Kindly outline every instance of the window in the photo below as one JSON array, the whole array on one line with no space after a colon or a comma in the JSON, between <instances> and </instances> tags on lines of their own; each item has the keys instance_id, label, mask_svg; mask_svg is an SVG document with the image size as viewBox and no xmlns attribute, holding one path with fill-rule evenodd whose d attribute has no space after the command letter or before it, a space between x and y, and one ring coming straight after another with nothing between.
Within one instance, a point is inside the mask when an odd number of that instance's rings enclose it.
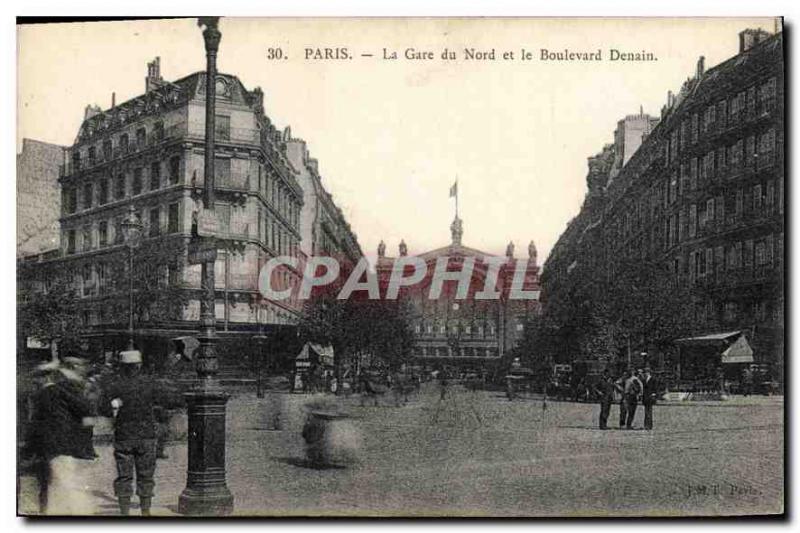
<instances>
[{"instance_id":1,"label":"window","mask_svg":"<svg viewBox=\"0 0 800 533\"><path fill-rule=\"evenodd\" d=\"M676 171L671 177L669 187L669 202L670 204L674 203L677 199L678 177Z\"/></svg>"},{"instance_id":2,"label":"window","mask_svg":"<svg viewBox=\"0 0 800 533\"><path fill-rule=\"evenodd\" d=\"M756 184L753 188L753 206L755 211L760 211L762 207L762 188L761 184Z\"/></svg>"},{"instance_id":3,"label":"window","mask_svg":"<svg viewBox=\"0 0 800 533\"><path fill-rule=\"evenodd\" d=\"M88 149L88 156L89 162L92 166L96 163L97 159L96 154L96 150L95 146L90 146Z\"/></svg>"},{"instance_id":4,"label":"window","mask_svg":"<svg viewBox=\"0 0 800 533\"><path fill-rule=\"evenodd\" d=\"M102 147L103 155L106 160L111 160L113 153L113 149L112 140L108 139L102 142Z\"/></svg>"},{"instance_id":5,"label":"window","mask_svg":"<svg viewBox=\"0 0 800 533\"><path fill-rule=\"evenodd\" d=\"M170 286L177 285L179 281L180 273L179 267L177 263L172 262L167 264L167 281Z\"/></svg>"},{"instance_id":6,"label":"window","mask_svg":"<svg viewBox=\"0 0 800 533\"><path fill-rule=\"evenodd\" d=\"M721 178L724 178L724 174L727 170L727 151L725 147L720 147L717 151L717 171Z\"/></svg>"},{"instance_id":7,"label":"window","mask_svg":"<svg viewBox=\"0 0 800 533\"><path fill-rule=\"evenodd\" d=\"M689 226L688 230L689 238L693 238L696 237L697 227L697 207L695 204L691 204L689 208Z\"/></svg>"},{"instance_id":8,"label":"window","mask_svg":"<svg viewBox=\"0 0 800 533\"><path fill-rule=\"evenodd\" d=\"M168 210L168 233L175 233L179 232L179 203L174 203L169 205Z\"/></svg>"},{"instance_id":9,"label":"window","mask_svg":"<svg viewBox=\"0 0 800 533\"><path fill-rule=\"evenodd\" d=\"M748 166L752 166L755 161L756 153L755 136L750 136L746 139L745 150L745 164Z\"/></svg>"},{"instance_id":10,"label":"window","mask_svg":"<svg viewBox=\"0 0 800 533\"><path fill-rule=\"evenodd\" d=\"M160 207L155 207L150 210L149 217L149 236L152 237L158 236L160 233Z\"/></svg>"},{"instance_id":11,"label":"window","mask_svg":"<svg viewBox=\"0 0 800 533\"><path fill-rule=\"evenodd\" d=\"M108 265L104 262L99 262L96 266L98 293L103 292L106 287L108 279Z\"/></svg>"},{"instance_id":12,"label":"window","mask_svg":"<svg viewBox=\"0 0 800 533\"><path fill-rule=\"evenodd\" d=\"M747 90L746 107L746 112L748 119L754 118L756 110L756 91L755 87L751 87Z\"/></svg>"},{"instance_id":13,"label":"window","mask_svg":"<svg viewBox=\"0 0 800 533\"><path fill-rule=\"evenodd\" d=\"M83 251L87 251L91 250L92 246L92 240L91 227L87 226L83 228L82 233L83 247Z\"/></svg>"},{"instance_id":14,"label":"window","mask_svg":"<svg viewBox=\"0 0 800 533\"><path fill-rule=\"evenodd\" d=\"M119 244L123 243L124 237L122 230L122 216L114 218L114 244Z\"/></svg>"},{"instance_id":15,"label":"window","mask_svg":"<svg viewBox=\"0 0 800 533\"><path fill-rule=\"evenodd\" d=\"M697 186L698 168L698 163L697 158L691 158L689 166L690 190L696 190Z\"/></svg>"},{"instance_id":16,"label":"window","mask_svg":"<svg viewBox=\"0 0 800 533\"><path fill-rule=\"evenodd\" d=\"M726 127L727 117L727 100L723 100L717 103L717 115L718 127L720 130Z\"/></svg>"},{"instance_id":17,"label":"window","mask_svg":"<svg viewBox=\"0 0 800 533\"><path fill-rule=\"evenodd\" d=\"M141 194L143 186L142 179L142 167L137 167L139 168L134 169L132 185L132 194L135 196Z\"/></svg>"},{"instance_id":18,"label":"window","mask_svg":"<svg viewBox=\"0 0 800 533\"><path fill-rule=\"evenodd\" d=\"M143 148L146 144L146 132L145 128L138 128L136 131L136 144L138 149Z\"/></svg>"},{"instance_id":19,"label":"window","mask_svg":"<svg viewBox=\"0 0 800 533\"><path fill-rule=\"evenodd\" d=\"M770 214L773 212L774 200L774 181L768 181L766 185L766 192L764 200L765 204L765 211Z\"/></svg>"},{"instance_id":20,"label":"window","mask_svg":"<svg viewBox=\"0 0 800 533\"><path fill-rule=\"evenodd\" d=\"M128 134L123 134L120 136L120 140L119 144L120 148L123 153L128 153L129 149L129 139Z\"/></svg>"},{"instance_id":21,"label":"window","mask_svg":"<svg viewBox=\"0 0 800 533\"><path fill-rule=\"evenodd\" d=\"M739 139L731 148L730 158L730 166L732 171L739 171L743 161L743 147L744 145L743 140Z\"/></svg>"},{"instance_id":22,"label":"window","mask_svg":"<svg viewBox=\"0 0 800 533\"><path fill-rule=\"evenodd\" d=\"M707 223L713 222L715 215L715 202L714 198L711 198L706 201L706 216L705 218Z\"/></svg>"},{"instance_id":23,"label":"window","mask_svg":"<svg viewBox=\"0 0 800 533\"><path fill-rule=\"evenodd\" d=\"M102 221L98 223L98 246L102 247L108 244L108 221Z\"/></svg>"},{"instance_id":24,"label":"window","mask_svg":"<svg viewBox=\"0 0 800 533\"><path fill-rule=\"evenodd\" d=\"M160 162L156 161L151 163L150 168L150 190L157 190L160 186Z\"/></svg>"},{"instance_id":25,"label":"window","mask_svg":"<svg viewBox=\"0 0 800 533\"><path fill-rule=\"evenodd\" d=\"M75 213L77 209L77 190L74 188L70 188L65 191L65 213L70 214Z\"/></svg>"},{"instance_id":26,"label":"window","mask_svg":"<svg viewBox=\"0 0 800 533\"><path fill-rule=\"evenodd\" d=\"M691 131L691 135L692 143L696 143L698 139L698 127L699 119L697 114L695 113L692 117Z\"/></svg>"},{"instance_id":27,"label":"window","mask_svg":"<svg viewBox=\"0 0 800 533\"><path fill-rule=\"evenodd\" d=\"M157 121L154 125L154 134L153 134L156 141L161 141L164 137L164 125L162 121Z\"/></svg>"},{"instance_id":28,"label":"window","mask_svg":"<svg viewBox=\"0 0 800 533\"><path fill-rule=\"evenodd\" d=\"M92 274L92 270L91 265L87 264L82 267L82 275L83 295L87 296L91 295L93 291ZM88 316L87 318L87 324L88 322Z\"/></svg>"},{"instance_id":29,"label":"window","mask_svg":"<svg viewBox=\"0 0 800 533\"><path fill-rule=\"evenodd\" d=\"M67 254L74 254L76 250L76 231L73 229L67 231Z\"/></svg>"},{"instance_id":30,"label":"window","mask_svg":"<svg viewBox=\"0 0 800 533\"><path fill-rule=\"evenodd\" d=\"M103 205L109 202L109 186L107 178L102 178L99 183L99 204Z\"/></svg>"},{"instance_id":31,"label":"window","mask_svg":"<svg viewBox=\"0 0 800 533\"><path fill-rule=\"evenodd\" d=\"M745 241L744 250L743 264L746 269L749 269L753 267L754 251L754 241L752 240Z\"/></svg>"},{"instance_id":32,"label":"window","mask_svg":"<svg viewBox=\"0 0 800 533\"><path fill-rule=\"evenodd\" d=\"M231 160L227 158L215 158L215 187L230 187L231 167Z\"/></svg>"},{"instance_id":33,"label":"window","mask_svg":"<svg viewBox=\"0 0 800 533\"><path fill-rule=\"evenodd\" d=\"M766 248L764 240L760 240L755 243L755 266L763 266L766 262Z\"/></svg>"},{"instance_id":34,"label":"window","mask_svg":"<svg viewBox=\"0 0 800 533\"><path fill-rule=\"evenodd\" d=\"M724 320L728 321L732 321L736 320L738 313L738 306L736 302L726 302L723 308L723 312Z\"/></svg>"},{"instance_id":35,"label":"window","mask_svg":"<svg viewBox=\"0 0 800 533\"><path fill-rule=\"evenodd\" d=\"M93 192L93 188L91 183L85 183L83 189L83 209L91 209L93 202L92 194Z\"/></svg>"},{"instance_id":36,"label":"window","mask_svg":"<svg viewBox=\"0 0 800 533\"><path fill-rule=\"evenodd\" d=\"M120 174L116 177L115 184L115 199L118 200L125 198L125 174Z\"/></svg>"},{"instance_id":37,"label":"window","mask_svg":"<svg viewBox=\"0 0 800 533\"><path fill-rule=\"evenodd\" d=\"M770 112L775 109L776 95L776 78L773 77L759 89L759 95L760 113L765 114Z\"/></svg>"},{"instance_id":38,"label":"window","mask_svg":"<svg viewBox=\"0 0 800 533\"><path fill-rule=\"evenodd\" d=\"M180 156L172 156L169 161L169 183L172 185L177 184L180 180L179 181L180 173Z\"/></svg>"},{"instance_id":39,"label":"window","mask_svg":"<svg viewBox=\"0 0 800 533\"><path fill-rule=\"evenodd\" d=\"M230 117L221 115L215 115L215 139L220 140L230 140Z\"/></svg>"},{"instance_id":40,"label":"window","mask_svg":"<svg viewBox=\"0 0 800 533\"><path fill-rule=\"evenodd\" d=\"M775 157L774 153L775 149L775 129L770 129L770 130L760 136L759 135L758 150L758 168L765 168L771 166L774 162Z\"/></svg>"}]
</instances>

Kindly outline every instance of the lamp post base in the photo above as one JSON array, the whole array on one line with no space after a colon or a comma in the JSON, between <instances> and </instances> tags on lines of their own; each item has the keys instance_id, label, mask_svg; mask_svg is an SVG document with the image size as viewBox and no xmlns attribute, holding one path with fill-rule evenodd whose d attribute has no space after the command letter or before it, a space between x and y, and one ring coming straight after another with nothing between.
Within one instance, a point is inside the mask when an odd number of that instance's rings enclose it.
<instances>
[{"instance_id":1,"label":"lamp post base","mask_svg":"<svg viewBox=\"0 0 800 533\"><path fill-rule=\"evenodd\" d=\"M189 437L187 486L179 497L178 512L185 515L219 516L231 514L234 506L233 497L226 485L225 460L225 411L228 395L205 380L202 384L212 386L185 393L188 409L188 427Z\"/></svg>"},{"instance_id":2,"label":"lamp post base","mask_svg":"<svg viewBox=\"0 0 800 533\"><path fill-rule=\"evenodd\" d=\"M179 498L178 507L178 513L190 516L226 516L231 514L234 508L233 497L226 486L220 487L200 489L186 487Z\"/></svg>"}]
</instances>

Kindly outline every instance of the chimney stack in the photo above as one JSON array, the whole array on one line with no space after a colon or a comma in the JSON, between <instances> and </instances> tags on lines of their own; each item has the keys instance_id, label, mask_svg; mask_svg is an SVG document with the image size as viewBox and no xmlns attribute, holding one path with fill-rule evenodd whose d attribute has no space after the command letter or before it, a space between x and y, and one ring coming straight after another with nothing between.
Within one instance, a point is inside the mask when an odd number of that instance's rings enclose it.
<instances>
[{"instance_id":1,"label":"chimney stack","mask_svg":"<svg viewBox=\"0 0 800 533\"><path fill-rule=\"evenodd\" d=\"M111 108L114 109L116 105L116 97L115 92L112 92L112 97Z\"/></svg>"},{"instance_id":2,"label":"chimney stack","mask_svg":"<svg viewBox=\"0 0 800 533\"><path fill-rule=\"evenodd\" d=\"M163 84L163 80L160 74L160 57L156 57L153 61L147 64L146 91L147 93L159 87Z\"/></svg>"},{"instance_id":3,"label":"chimney stack","mask_svg":"<svg viewBox=\"0 0 800 533\"><path fill-rule=\"evenodd\" d=\"M704 64L704 60L705 60L704 56L700 56L697 62L696 73L696 78L698 79L702 77L704 73L705 69Z\"/></svg>"},{"instance_id":4,"label":"chimney stack","mask_svg":"<svg viewBox=\"0 0 800 533\"><path fill-rule=\"evenodd\" d=\"M769 33L762 29L753 29L746 29L739 33L740 53L745 52L769 37Z\"/></svg>"}]
</instances>

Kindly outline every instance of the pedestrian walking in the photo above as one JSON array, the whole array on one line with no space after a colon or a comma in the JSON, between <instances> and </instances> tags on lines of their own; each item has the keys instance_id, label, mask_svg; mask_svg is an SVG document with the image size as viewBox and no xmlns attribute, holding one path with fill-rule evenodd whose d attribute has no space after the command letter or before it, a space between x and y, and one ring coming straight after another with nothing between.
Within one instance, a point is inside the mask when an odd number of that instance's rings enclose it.
<instances>
[{"instance_id":1,"label":"pedestrian walking","mask_svg":"<svg viewBox=\"0 0 800 533\"><path fill-rule=\"evenodd\" d=\"M114 454L117 470L117 476L114 482L114 489L121 515L129 515L133 491L132 485L135 473L136 493L139 498L142 516L149 516L154 492L154 475L156 467L157 433L154 406L171 407L177 402L171 401L168 395L161 385L141 373L142 355L137 349L120 352L120 377L111 383L105 392L106 406L118 405L118 410L115 420L114 443Z\"/></svg>"},{"instance_id":2,"label":"pedestrian walking","mask_svg":"<svg viewBox=\"0 0 800 533\"><path fill-rule=\"evenodd\" d=\"M657 400L659 389L659 385L655 377L652 376L650 368L645 367L641 380L643 388L642 401L645 411L644 426L646 430L653 430L653 408Z\"/></svg>"},{"instance_id":3,"label":"pedestrian walking","mask_svg":"<svg viewBox=\"0 0 800 533\"><path fill-rule=\"evenodd\" d=\"M602 372L602 375L600 381L596 387L600 400L599 428L604 430L608 428L607 423L611 407L614 397L615 385L607 369Z\"/></svg>"},{"instance_id":4,"label":"pedestrian walking","mask_svg":"<svg viewBox=\"0 0 800 533\"><path fill-rule=\"evenodd\" d=\"M624 395L626 407L626 429L632 429L635 417L639 399L642 393L642 384L635 372L630 372L630 376L626 379L624 389Z\"/></svg>"},{"instance_id":5,"label":"pedestrian walking","mask_svg":"<svg viewBox=\"0 0 800 533\"><path fill-rule=\"evenodd\" d=\"M36 372L40 387L33 397L33 412L31 432L26 453L34 461L39 487L39 505L41 514L65 516L90 513L88 498L82 497L86 484L84 479L87 474L86 467L95 457L92 441L92 433L84 424L84 420L93 414L91 403L84 394L79 375L73 371L63 367L58 359L37 367Z\"/></svg>"}]
</instances>

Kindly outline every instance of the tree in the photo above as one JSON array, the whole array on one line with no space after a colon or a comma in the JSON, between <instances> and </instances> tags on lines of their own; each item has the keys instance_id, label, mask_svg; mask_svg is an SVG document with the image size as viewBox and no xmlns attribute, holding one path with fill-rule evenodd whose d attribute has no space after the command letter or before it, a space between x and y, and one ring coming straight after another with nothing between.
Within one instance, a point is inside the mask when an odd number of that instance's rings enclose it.
<instances>
[{"instance_id":1,"label":"tree","mask_svg":"<svg viewBox=\"0 0 800 533\"><path fill-rule=\"evenodd\" d=\"M17 320L18 334L22 340L31 337L47 343L59 341L61 351L68 351L79 348L81 338L85 332L81 318L81 308L74 282L74 270L66 268L59 271L59 275L53 275L50 271L37 270L35 265L19 264L18 269L17 300Z\"/></svg>"},{"instance_id":2,"label":"tree","mask_svg":"<svg viewBox=\"0 0 800 533\"><path fill-rule=\"evenodd\" d=\"M338 295L350 272L343 266L339 280L324 287L319 287L305 303L299 322L300 336L309 341L332 346L334 350L334 361L338 376L346 357L368 354L379 359L390 368L397 368L410 358L414 338L411 326L411 308L405 300L369 299L364 291L354 292L348 299L339 299Z\"/></svg>"},{"instance_id":3,"label":"tree","mask_svg":"<svg viewBox=\"0 0 800 533\"><path fill-rule=\"evenodd\" d=\"M187 285L179 281L178 273L185 255L185 242L180 238L166 238L145 240L134 252L133 271L130 271L128 250L124 248L112 250L105 254L86 258L76 256L45 263L19 263L18 268L18 291L17 296L18 330L21 338L31 336L44 341L59 340L63 350L79 347L82 339L92 328L85 319L84 312L92 310L102 313L101 322L103 326L115 325L119 328L127 327L130 313L130 282L132 274L134 324L166 322L176 319L193 294Z\"/></svg>"}]
</instances>

